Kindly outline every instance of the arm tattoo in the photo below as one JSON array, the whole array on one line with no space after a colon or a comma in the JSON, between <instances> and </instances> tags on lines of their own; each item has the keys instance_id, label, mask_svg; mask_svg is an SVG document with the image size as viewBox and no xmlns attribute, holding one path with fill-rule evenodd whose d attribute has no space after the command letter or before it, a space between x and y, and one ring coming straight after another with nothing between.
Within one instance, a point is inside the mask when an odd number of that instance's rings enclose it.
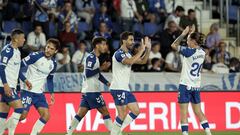
<instances>
[{"instance_id":1,"label":"arm tattoo","mask_svg":"<svg viewBox=\"0 0 240 135\"><path fill-rule=\"evenodd\" d=\"M173 43L173 44L178 45L179 45L184 38L186 36L180 35Z\"/></svg>"}]
</instances>

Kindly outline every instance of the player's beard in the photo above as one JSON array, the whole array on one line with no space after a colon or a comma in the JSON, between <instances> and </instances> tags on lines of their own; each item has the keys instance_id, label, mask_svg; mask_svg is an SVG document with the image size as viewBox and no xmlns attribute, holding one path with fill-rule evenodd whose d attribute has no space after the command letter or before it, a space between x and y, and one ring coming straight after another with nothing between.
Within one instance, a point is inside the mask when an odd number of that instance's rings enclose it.
<instances>
[{"instance_id":1,"label":"player's beard","mask_svg":"<svg viewBox=\"0 0 240 135\"><path fill-rule=\"evenodd\" d=\"M45 52L45 57L47 58L51 58L53 55L48 54L50 53Z\"/></svg>"}]
</instances>

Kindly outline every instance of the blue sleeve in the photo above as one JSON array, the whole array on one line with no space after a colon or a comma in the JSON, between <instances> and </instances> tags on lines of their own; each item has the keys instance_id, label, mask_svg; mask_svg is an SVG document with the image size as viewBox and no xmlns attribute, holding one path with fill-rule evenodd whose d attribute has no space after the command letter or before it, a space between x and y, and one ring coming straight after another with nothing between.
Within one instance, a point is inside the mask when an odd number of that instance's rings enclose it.
<instances>
[{"instance_id":1,"label":"blue sleeve","mask_svg":"<svg viewBox=\"0 0 240 135\"><path fill-rule=\"evenodd\" d=\"M85 74L87 78L91 77L99 73L100 71L101 70L97 67L98 68L94 68L94 67L96 63L96 56L90 54L86 59L86 64L85 62L86 65Z\"/></svg>"},{"instance_id":2,"label":"blue sleeve","mask_svg":"<svg viewBox=\"0 0 240 135\"><path fill-rule=\"evenodd\" d=\"M50 73L47 78L47 83L48 91L51 93L55 92L54 91L54 85L53 81L54 75L53 74L55 73L57 65L56 61L54 61L54 67L52 71Z\"/></svg>"},{"instance_id":3,"label":"blue sleeve","mask_svg":"<svg viewBox=\"0 0 240 135\"><path fill-rule=\"evenodd\" d=\"M125 53L121 51L117 51L115 54L115 57L117 61L122 63L122 61L126 58L126 54Z\"/></svg>"},{"instance_id":4,"label":"blue sleeve","mask_svg":"<svg viewBox=\"0 0 240 135\"><path fill-rule=\"evenodd\" d=\"M188 57L192 56L196 51L196 49L195 48L191 48L183 46L180 46L179 52L183 55L183 56Z\"/></svg>"},{"instance_id":5,"label":"blue sleeve","mask_svg":"<svg viewBox=\"0 0 240 135\"><path fill-rule=\"evenodd\" d=\"M0 76L3 84L7 83L5 71L5 66L1 64L0 67Z\"/></svg>"},{"instance_id":6,"label":"blue sleeve","mask_svg":"<svg viewBox=\"0 0 240 135\"><path fill-rule=\"evenodd\" d=\"M87 69L85 70L85 74L87 78L91 77L99 73L100 71L100 69L98 68L93 70Z\"/></svg>"},{"instance_id":7,"label":"blue sleeve","mask_svg":"<svg viewBox=\"0 0 240 135\"><path fill-rule=\"evenodd\" d=\"M105 77L100 73L99 74L99 78L98 78L103 84L107 85L109 83Z\"/></svg>"},{"instance_id":8,"label":"blue sleeve","mask_svg":"<svg viewBox=\"0 0 240 135\"><path fill-rule=\"evenodd\" d=\"M30 54L22 60L21 65L21 67L24 67L34 63L43 56L41 52L34 52Z\"/></svg>"},{"instance_id":9,"label":"blue sleeve","mask_svg":"<svg viewBox=\"0 0 240 135\"><path fill-rule=\"evenodd\" d=\"M13 55L13 49L9 47L7 47L1 52L0 67L0 77L2 81L3 84L7 83L5 69L10 59Z\"/></svg>"},{"instance_id":10,"label":"blue sleeve","mask_svg":"<svg viewBox=\"0 0 240 135\"><path fill-rule=\"evenodd\" d=\"M7 47L3 49L1 53L1 57L0 64L6 66L11 58L12 58L14 50L12 49L14 48Z\"/></svg>"},{"instance_id":11,"label":"blue sleeve","mask_svg":"<svg viewBox=\"0 0 240 135\"><path fill-rule=\"evenodd\" d=\"M19 74L19 78L24 82L26 79L26 78L23 73L24 71L22 67L21 66Z\"/></svg>"}]
</instances>

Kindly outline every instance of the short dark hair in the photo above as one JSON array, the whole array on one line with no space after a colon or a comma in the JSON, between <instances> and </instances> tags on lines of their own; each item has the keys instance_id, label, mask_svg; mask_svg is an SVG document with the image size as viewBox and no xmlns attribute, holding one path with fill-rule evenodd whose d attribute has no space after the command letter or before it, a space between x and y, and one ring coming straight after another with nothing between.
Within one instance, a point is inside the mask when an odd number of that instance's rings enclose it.
<instances>
[{"instance_id":1,"label":"short dark hair","mask_svg":"<svg viewBox=\"0 0 240 135\"><path fill-rule=\"evenodd\" d=\"M11 38L12 38L17 35L24 34L23 30L19 29L13 29L11 32Z\"/></svg>"},{"instance_id":2,"label":"short dark hair","mask_svg":"<svg viewBox=\"0 0 240 135\"><path fill-rule=\"evenodd\" d=\"M184 12L186 10L181 6L177 6L175 10L176 13L177 11L180 12Z\"/></svg>"},{"instance_id":3,"label":"short dark hair","mask_svg":"<svg viewBox=\"0 0 240 135\"><path fill-rule=\"evenodd\" d=\"M59 40L54 38L51 38L47 40L47 44L50 43L51 43L55 46L56 50L59 50L60 48L60 44Z\"/></svg>"},{"instance_id":4,"label":"short dark hair","mask_svg":"<svg viewBox=\"0 0 240 135\"><path fill-rule=\"evenodd\" d=\"M64 0L64 4L68 3L72 3L71 2L70 0Z\"/></svg>"},{"instance_id":5,"label":"short dark hair","mask_svg":"<svg viewBox=\"0 0 240 135\"><path fill-rule=\"evenodd\" d=\"M37 27L41 27L42 29L42 25L38 24L35 24L34 27L34 31Z\"/></svg>"},{"instance_id":6,"label":"short dark hair","mask_svg":"<svg viewBox=\"0 0 240 135\"><path fill-rule=\"evenodd\" d=\"M160 42L156 42L152 44L152 48L153 48L158 45L161 46L161 43Z\"/></svg>"},{"instance_id":7,"label":"short dark hair","mask_svg":"<svg viewBox=\"0 0 240 135\"><path fill-rule=\"evenodd\" d=\"M194 40L198 43L199 46L203 46L205 43L205 35L201 33L195 32L190 34L190 38Z\"/></svg>"},{"instance_id":8,"label":"short dark hair","mask_svg":"<svg viewBox=\"0 0 240 135\"><path fill-rule=\"evenodd\" d=\"M107 42L106 38L99 36L98 37L94 37L92 41L93 48L95 48L97 44L99 44L103 41Z\"/></svg>"},{"instance_id":9,"label":"short dark hair","mask_svg":"<svg viewBox=\"0 0 240 135\"><path fill-rule=\"evenodd\" d=\"M161 59L158 58L153 58L151 61L152 66L153 65L158 61Z\"/></svg>"},{"instance_id":10,"label":"short dark hair","mask_svg":"<svg viewBox=\"0 0 240 135\"><path fill-rule=\"evenodd\" d=\"M193 12L195 12L195 10L191 9L188 10L188 15L189 15Z\"/></svg>"},{"instance_id":11,"label":"short dark hair","mask_svg":"<svg viewBox=\"0 0 240 135\"><path fill-rule=\"evenodd\" d=\"M134 36L134 33L127 31L123 32L122 32L120 36L120 42L122 45L123 41L123 40L127 40L129 36Z\"/></svg>"}]
</instances>

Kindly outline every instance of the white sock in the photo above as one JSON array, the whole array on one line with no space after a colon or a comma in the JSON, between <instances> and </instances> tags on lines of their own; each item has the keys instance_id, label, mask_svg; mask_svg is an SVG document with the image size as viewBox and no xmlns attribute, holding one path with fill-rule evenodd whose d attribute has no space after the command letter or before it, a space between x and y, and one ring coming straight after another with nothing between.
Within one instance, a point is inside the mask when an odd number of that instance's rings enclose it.
<instances>
[{"instance_id":1,"label":"white sock","mask_svg":"<svg viewBox=\"0 0 240 135\"><path fill-rule=\"evenodd\" d=\"M130 112L126 117L123 122L121 129L122 132L124 129L125 128L134 120L137 118L137 115L133 114L135 113Z\"/></svg>"},{"instance_id":2,"label":"white sock","mask_svg":"<svg viewBox=\"0 0 240 135\"><path fill-rule=\"evenodd\" d=\"M108 130L111 131L113 124L111 119L110 118L108 119L104 119L104 123Z\"/></svg>"},{"instance_id":3,"label":"white sock","mask_svg":"<svg viewBox=\"0 0 240 135\"><path fill-rule=\"evenodd\" d=\"M45 125L46 123L47 122L43 119L41 118L37 120L34 125L31 132L31 135L36 135L41 132L41 131Z\"/></svg>"},{"instance_id":4,"label":"white sock","mask_svg":"<svg viewBox=\"0 0 240 135\"><path fill-rule=\"evenodd\" d=\"M111 119L109 115L105 115L107 116L103 116L104 123L106 127L110 132L112 128L112 126L113 124Z\"/></svg>"},{"instance_id":5,"label":"white sock","mask_svg":"<svg viewBox=\"0 0 240 135\"><path fill-rule=\"evenodd\" d=\"M182 131L182 135L188 135L188 132L184 131L183 133Z\"/></svg>"},{"instance_id":6,"label":"white sock","mask_svg":"<svg viewBox=\"0 0 240 135\"><path fill-rule=\"evenodd\" d=\"M4 125L6 125L5 121L6 123L6 118L0 118L0 135L2 135L4 133L6 126Z\"/></svg>"},{"instance_id":7,"label":"white sock","mask_svg":"<svg viewBox=\"0 0 240 135\"><path fill-rule=\"evenodd\" d=\"M81 119L77 114L73 119L69 128L67 132L67 135L72 135L73 131L77 128L78 125L81 120Z\"/></svg>"},{"instance_id":8,"label":"white sock","mask_svg":"<svg viewBox=\"0 0 240 135\"><path fill-rule=\"evenodd\" d=\"M10 118L9 117L7 124L8 122L8 134L10 135L14 135L15 131L16 128L20 118L21 114L22 113L18 113L14 112L13 113Z\"/></svg>"},{"instance_id":9,"label":"white sock","mask_svg":"<svg viewBox=\"0 0 240 135\"><path fill-rule=\"evenodd\" d=\"M212 135L210 129L211 128L206 128L205 131L206 135Z\"/></svg>"},{"instance_id":10,"label":"white sock","mask_svg":"<svg viewBox=\"0 0 240 135\"><path fill-rule=\"evenodd\" d=\"M110 135L117 135L121 134L121 128L123 121L118 117L116 117L116 119L112 126L112 127Z\"/></svg>"},{"instance_id":11,"label":"white sock","mask_svg":"<svg viewBox=\"0 0 240 135\"><path fill-rule=\"evenodd\" d=\"M121 128L121 131L123 131L134 119L133 120L129 114L128 114L124 120Z\"/></svg>"}]
</instances>

